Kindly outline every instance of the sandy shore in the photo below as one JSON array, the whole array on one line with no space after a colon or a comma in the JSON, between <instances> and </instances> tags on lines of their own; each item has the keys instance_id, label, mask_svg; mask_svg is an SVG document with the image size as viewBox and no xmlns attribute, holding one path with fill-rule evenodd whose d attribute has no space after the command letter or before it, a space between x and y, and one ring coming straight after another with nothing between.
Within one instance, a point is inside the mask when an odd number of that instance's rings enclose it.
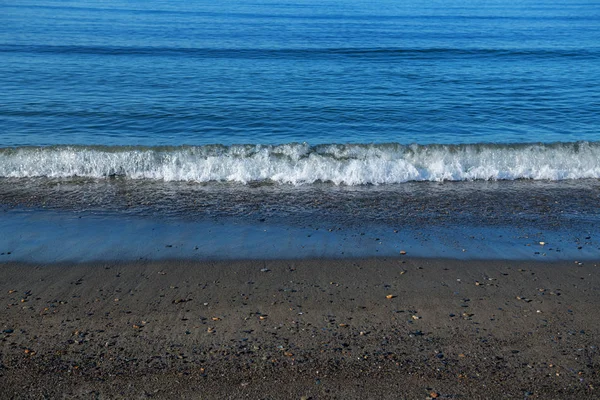
<instances>
[{"instance_id":1,"label":"sandy shore","mask_svg":"<svg viewBox=\"0 0 600 400\"><path fill-rule=\"evenodd\" d=\"M600 392L600 282L597 263L545 263L494 261L461 261L400 258L361 260L246 261L205 263L184 261L58 265L0 264L0 398L237 398L270 399L390 398L424 399L531 398L556 399L595 397Z\"/></svg>"}]
</instances>

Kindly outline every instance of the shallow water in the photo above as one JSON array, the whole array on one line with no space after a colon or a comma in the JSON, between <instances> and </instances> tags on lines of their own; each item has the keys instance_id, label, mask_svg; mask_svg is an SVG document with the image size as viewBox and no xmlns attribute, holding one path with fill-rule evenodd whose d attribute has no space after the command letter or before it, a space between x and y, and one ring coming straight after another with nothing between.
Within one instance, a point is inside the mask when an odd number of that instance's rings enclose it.
<instances>
[{"instance_id":1,"label":"shallow water","mask_svg":"<svg viewBox=\"0 0 600 400\"><path fill-rule=\"evenodd\" d=\"M126 179L74 180L38 178L36 179L0 179L0 202L4 204L0 229L0 252L5 253L2 260L37 261L86 261L100 259L154 259L177 258L210 259L349 257L398 257L403 249L411 256L492 259L541 259L549 261L597 259L600 252L600 184L597 180L468 182L433 183L427 182L377 186L293 185L194 184L179 182L130 181Z\"/></svg>"}]
</instances>

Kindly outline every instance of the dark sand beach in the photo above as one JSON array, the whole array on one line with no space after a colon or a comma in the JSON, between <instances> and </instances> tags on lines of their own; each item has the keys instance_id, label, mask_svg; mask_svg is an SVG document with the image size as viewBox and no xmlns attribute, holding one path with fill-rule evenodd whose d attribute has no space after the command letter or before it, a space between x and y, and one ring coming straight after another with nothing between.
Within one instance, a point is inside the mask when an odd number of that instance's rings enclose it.
<instances>
[{"instance_id":1,"label":"dark sand beach","mask_svg":"<svg viewBox=\"0 0 600 400\"><path fill-rule=\"evenodd\" d=\"M407 256L394 259L199 262L174 261L166 262L63 264L28 264L8 263L0 264L0 397L4 399L39 398L177 398L330 399L339 398L418 399L433 398L448 399L527 398L550 399L595 398L600 388L599 318L600 280L595 262L544 263L505 261L469 261L414 259Z\"/></svg>"}]
</instances>

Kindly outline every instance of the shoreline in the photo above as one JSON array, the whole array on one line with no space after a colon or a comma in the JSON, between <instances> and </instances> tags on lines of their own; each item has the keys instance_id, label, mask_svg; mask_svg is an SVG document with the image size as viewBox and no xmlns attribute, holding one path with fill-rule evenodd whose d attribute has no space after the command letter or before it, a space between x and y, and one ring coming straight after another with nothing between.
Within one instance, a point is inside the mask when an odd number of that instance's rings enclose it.
<instances>
[{"instance_id":1,"label":"shoreline","mask_svg":"<svg viewBox=\"0 0 600 400\"><path fill-rule=\"evenodd\" d=\"M29 262L33 263L119 261L187 259L199 262L216 260L315 259L349 259L376 257L400 257L404 250L410 257L465 260L474 259L488 260L501 259L553 261L589 261L597 258L600 250L598 227L593 218L569 221L566 215L562 215L564 224L544 228L531 221L519 225L450 223L439 221L423 221L419 228L391 221L381 221L356 225L352 223L311 217L313 222L298 223L253 217L188 220L179 216L171 218L164 216L140 216L118 213L97 213L91 210L78 212L62 210L15 209L2 212L3 223L0 229L0 262Z\"/></svg>"},{"instance_id":2,"label":"shoreline","mask_svg":"<svg viewBox=\"0 0 600 400\"><path fill-rule=\"evenodd\" d=\"M219 261L157 261L38 264L0 263L0 384L7 398L71 397L94 398L330 398L573 398L593 395L600 383L597 306L600 302L600 279L596 273L598 262L491 261L403 258Z\"/></svg>"}]
</instances>

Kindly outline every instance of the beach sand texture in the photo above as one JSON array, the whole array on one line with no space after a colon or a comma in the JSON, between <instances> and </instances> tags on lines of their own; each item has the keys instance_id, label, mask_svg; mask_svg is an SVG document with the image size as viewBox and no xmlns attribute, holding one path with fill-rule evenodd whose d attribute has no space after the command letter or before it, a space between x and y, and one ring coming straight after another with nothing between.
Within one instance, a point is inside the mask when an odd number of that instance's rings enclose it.
<instances>
[{"instance_id":1,"label":"beach sand texture","mask_svg":"<svg viewBox=\"0 0 600 400\"><path fill-rule=\"evenodd\" d=\"M420 399L430 398L453 399L521 398L556 399L597 397L600 384L599 327L600 282L596 263L552 263L412 259L407 256L394 259L198 262L158 262L45 265L7 263L0 265L0 398L56 398L333 399L337 398Z\"/></svg>"}]
</instances>

